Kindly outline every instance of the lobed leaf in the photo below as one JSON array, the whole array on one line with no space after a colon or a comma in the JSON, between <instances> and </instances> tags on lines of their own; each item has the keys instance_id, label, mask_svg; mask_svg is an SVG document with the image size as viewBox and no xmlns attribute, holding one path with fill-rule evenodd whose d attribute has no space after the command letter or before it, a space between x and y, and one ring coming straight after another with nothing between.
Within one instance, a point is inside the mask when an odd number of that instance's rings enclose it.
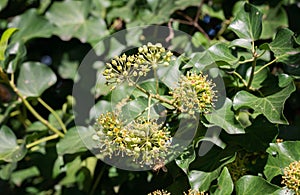
<instances>
[{"instance_id":1,"label":"lobed leaf","mask_svg":"<svg viewBox=\"0 0 300 195\"><path fill-rule=\"evenodd\" d=\"M263 114L269 121L273 123L284 124L288 124L288 122L283 114L283 112L284 104L286 100L291 94L291 93L295 91L295 87L294 83L290 83L287 87L284 88L280 91L272 95L271 95L264 97L258 97L248 92L244 91L239 91L235 96L233 102L233 108L236 110L243 107L247 107L251 108L256 112Z\"/></svg>"}]
</instances>

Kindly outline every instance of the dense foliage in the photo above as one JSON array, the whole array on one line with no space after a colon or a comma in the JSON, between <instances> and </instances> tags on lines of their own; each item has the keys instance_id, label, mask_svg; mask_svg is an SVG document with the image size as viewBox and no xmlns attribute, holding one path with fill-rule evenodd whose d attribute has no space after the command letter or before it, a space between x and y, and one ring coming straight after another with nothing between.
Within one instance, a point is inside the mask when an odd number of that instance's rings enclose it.
<instances>
[{"instance_id":1,"label":"dense foliage","mask_svg":"<svg viewBox=\"0 0 300 195\"><path fill-rule=\"evenodd\" d=\"M2 0L0 4L0 27L1 31L0 54L0 194L198 194L299 194L300 190L300 105L299 101L300 51L300 5L296 0L240 1L210 0L113 0L60 1L40 0ZM159 34L160 39L155 39L147 44L148 35ZM184 142L178 147L173 141L183 137ZM145 28L131 28L152 25L150 34ZM123 165L110 161L111 157L118 159ZM187 123L178 131L182 120ZM209 146L209 150L202 151L204 145ZM164 117L165 123L158 122Z\"/></svg>"}]
</instances>

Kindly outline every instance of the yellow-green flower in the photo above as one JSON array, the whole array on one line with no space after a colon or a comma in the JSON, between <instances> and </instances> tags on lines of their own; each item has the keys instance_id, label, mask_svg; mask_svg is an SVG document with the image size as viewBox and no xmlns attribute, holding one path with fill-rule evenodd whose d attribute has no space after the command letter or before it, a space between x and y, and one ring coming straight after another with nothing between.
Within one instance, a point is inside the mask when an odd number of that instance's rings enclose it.
<instances>
[{"instance_id":1,"label":"yellow-green flower","mask_svg":"<svg viewBox=\"0 0 300 195\"><path fill-rule=\"evenodd\" d=\"M99 142L99 146L101 153L105 155L111 157L114 155L126 155L132 157L134 161L142 165L154 166L157 161L164 160L168 153L171 147L171 138L169 130L161 124L158 124L156 119L147 120L142 117L135 120L127 124L119 119L115 113L111 112L104 113L106 114L101 114L97 121L95 126L96 132L93 136L94 140Z\"/></svg>"},{"instance_id":2,"label":"yellow-green flower","mask_svg":"<svg viewBox=\"0 0 300 195\"><path fill-rule=\"evenodd\" d=\"M284 168L284 176L282 176L282 184L286 185L288 188L294 190L296 193L298 195L300 194L300 161L291 162L289 166Z\"/></svg>"},{"instance_id":3,"label":"yellow-green flower","mask_svg":"<svg viewBox=\"0 0 300 195\"><path fill-rule=\"evenodd\" d=\"M201 73L198 74L194 72L187 72L186 76L181 76L178 87L177 87L172 91L170 92L173 96L174 101L182 112L186 112L192 115L196 112L201 113L206 113L210 112L214 104L213 104L215 96L215 92L213 89L215 85L211 81L207 79L207 75L204 75Z\"/></svg>"}]
</instances>

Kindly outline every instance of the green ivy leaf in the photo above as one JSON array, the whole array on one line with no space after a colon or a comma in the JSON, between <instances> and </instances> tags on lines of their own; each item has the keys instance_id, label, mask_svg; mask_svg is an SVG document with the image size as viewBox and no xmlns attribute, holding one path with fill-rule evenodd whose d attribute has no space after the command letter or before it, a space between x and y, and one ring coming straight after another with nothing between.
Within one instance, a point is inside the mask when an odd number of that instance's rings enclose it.
<instances>
[{"instance_id":1,"label":"green ivy leaf","mask_svg":"<svg viewBox=\"0 0 300 195\"><path fill-rule=\"evenodd\" d=\"M300 61L300 45L295 42L295 39L294 32L286 28L283 28L278 31L275 37L275 38L269 45L270 50L272 51L277 59L278 62L282 62L286 64L298 64Z\"/></svg>"},{"instance_id":2,"label":"green ivy leaf","mask_svg":"<svg viewBox=\"0 0 300 195\"><path fill-rule=\"evenodd\" d=\"M80 170L82 161L81 162L80 156L77 156L74 160L66 164L64 168L65 168L66 172L66 176L59 182L61 185L68 185L72 184L76 182L76 173Z\"/></svg>"},{"instance_id":3,"label":"green ivy leaf","mask_svg":"<svg viewBox=\"0 0 300 195\"><path fill-rule=\"evenodd\" d=\"M7 48L9 38L11 37L14 32L17 32L15 31L19 29L16 28L10 28L5 31L4 32L1 37L0 44L0 61L1 61L5 59L5 52ZM2 66L2 63L1 64Z\"/></svg>"},{"instance_id":4,"label":"green ivy leaf","mask_svg":"<svg viewBox=\"0 0 300 195\"><path fill-rule=\"evenodd\" d=\"M224 195L228 194L228 195L232 193L234 187L233 182L231 178L231 176L227 168L228 167L224 167L219 177L218 178L218 182L216 191L212 194L217 195Z\"/></svg>"},{"instance_id":5,"label":"green ivy leaf","mask_svg":"<svg viewBox=\"0 0 300 195\"><path fill-rule=\"evenodd\" d=\"M211 172L207 172L194 170L190 172L189 172L188 176L189 182L191 186L192 189L197 189L200 191L206 191L208 190L210 185L211 185L211 182L217 178L218 178L221 168L219 168Z\"/></svg>"},{"instance_id":6,"label":"green ivy leaf","mask_svg":"<svg viewBox=\"0 0 300 195\"><path fill-rule=\"evenodd\" d=\"M232 42L231 40L230 47L236 46L234 47L239 47L244 48L250 50L251 50L252 46L251 44L251 40L243 38L239 38L241 39L234 39Z\"/></svg>"},{"instance_id":7,"label":"green ivy leaf","mask_svg":"<svg viewBox=\"0 0 300 195\"><path fill-rule=\"evenodd\" d=\"M257 8L252 5L245 3L236 16L228 28L236 33L239 38L249 39L252 41L258 40L260 36L262 31L262 14Z\"/></svg>"},{"instance_id":8,"label":"green ivy leaf","mask_svg":"<svg viewBox=\"0 0 300 195\"><path fill-rule=\"evenodd\" d=\"M13 41L16 42L21 40L25 42L33 38L46 38L51 36L54 29L53 25L50 24L43 16L38 14L36 10L37 9L30 9L23 14L16 17L15 17L9 25L12 27L18 28L19 30L15 35L13 38Z\"/></svg>"},{"instance_id":9,"label":"green ivy leaf","mask_svg":"<svg viewBox=\"0 0 300 195\"><path fill-rule=\"evenodd\" d=\"M248 92L244 91L239 91L235 96L233 102L233 108L236 110L243 107L250 107L256 112L263 114L269 121L273 123L284 124L288 124L288 122L283 114L284 102L285 104L286 99L290 96L293 91L295 91L295 87L294 83L290 83L287 87L284 88L280 91L272 95L271 95L264 97L257 97Z\"/></svg>"},{"instance_id":10,"label":"green ivy leaf","mask_svg":"<svg viewBox=\"0 0 300 195\"><path fill-rule=\"evenodd\" d=\"M187 174L188 172L188 168L191 162L193 162L195 160L196 156L194 148L194 145L191 144L177 159L175 159L176 164Z\"/></svg>"},{"instance_id":11,"label":"green ivy leaf","mask_svg":"<svg viewBox=\"0 0 300 195\"><path fill-rule=\"evenodd\" d=\"M216 125L224 129L227 133L232 134L241 134L245 133L244 129L243 128L235 119L234 112L231 110L232 106L232 102L231 100L227 98L224 104L220 109L216 110L209 114L205 115L205 118L212 124L206 125L209 126Z\"/></svg>"},{"instance_id":12,"label":"green ivy leaf","mask_svg":"<svg viewBox=\"0 0 300 195\"><path fill-rule=\"evenodd\" d=\"M18 186L21 186L22 182L29 178L33 177L38 176L40 175L40 171L39 170L36 166L34 166L24 169L19 170L13 173L12 174L11 179L14 184Z\"/></svg>"},{"instance_id":13,"label":"green ivy leaf","mask_svg":"<svg viewBox=\"0 0 300 195\"><path fill-rule=\"evenodd\" d=\"M65 135L64 138L59 141L56 146L58 155L70 154L74 154L74 153L86 151L87 149L83 143L80 136L79 137L78 131L83 131L86 129L82 127L74 127L70 129L69 129Z\"/></svg>"},{"instance_id":14,"label":"green ivy leaf","mask_svg":"<svg viewBox=\"0 0 300 195\"><path fill-rule=\"evenodd\" d=\"M64 40L68 40L75 37L81 40L81 42L97 42L101 40L105 36L108 34L106 27L105 21L101 18L96 18L89 16L84 11L87 5L83 2L79 1L66 1L62 2L55 2L46 13L46 18L52 23L57 26L57 27L54 33Z\"/></svg>"},{"instance_id":15,"label":"green ivy leaf","mask_svg":"<svg viewBox=\"0 0 300 195\"><path fill-rule=\"evenodd\" d=\"M56 82L57 78L55 74L50 68L45 65L38 62L27 62L23 64L22 64L17 82L17 86L19 91L23 96L30 97L37 97L41 95L45 90L51 86Z\"/></svg>"},{"instance_id":16,"label":"green ivy leaf","mask_svg":"<svg viewBox=\"0 0 300 195\"><path fill-rule=\"evenodd\" d=\"M273 34L277 31L278 27L287 27L288 25L288 18L287 14L285 10L280 3L275 7L273 7L268 5L264 6L261 10L263 14L262 31L261 39L268 39L272 38Z\"/></svg>"},{"instance_id":17,"label":"green ivy leaf","mask_svg":"<svg viewBox=\"0 0 300 195\"><path fill-rule=\"evenodd\" d=\"M13 163L9 163L5 165L1 165L0 168L0 178L3 180L8 180L11 176L11 175L16 168L17 168L17 163L15 162L11 162Z\"/></svg>"},{"instance_id":18,"label":"green ivy leaf","mask_svg":"<svg viewBox=\"0 0 300 195\"><path fill-rule=\"evenodd\" d=\"M228 45L224 43L217 43L209 48L208 51L211 58L216 62L220 61L225 62L229 65L224 65L220 67L222 68L234 68L237 64L239 59L232 55L231 51Z\"/></svg>"},{"instance_id":19,"label":"green ivy leaf","mask_svg":"<svg viewBox=\"0 0 300 195\"><path fill-rule=\"evenodd\" d=\"M275 176L284 174L283 173L283 169L288 166L291 162L298 161L300 160L300 153L298 149L299 147L300 149L300 141L285 141L287 142L279 143L271 143L269 148L267 150L268 154L269 154L267 163L264 169L264 174L265 174L268 181L271 181Z\"/></svg>"},{"instance_id":20,"label":"green ivy leaf","mask_svg":"<svg viewBox=\"0 0 300 195\"><path fill-rule=\"evenodd\" d=\"M277 190L281 188L268 182L261 177L257 176L246 175L239 179L236 183L236 194L239 195L256 195L267 194L271 194Z\"/></svg>"},{"instance_id":21,"label":"green ivy leaf","mask_svg":"<svg viewBox=\"0 0 300 195\"><path fill-rule=\"evenodd\" d=\"M0 129L0 160L3 160L7 162L15 162L21 160L25 155L27 151L25 144L19 145L17 143L17 139L15 135L12 130L8 127L6 126L2 126Z\"/></svg>"}]
</instances>

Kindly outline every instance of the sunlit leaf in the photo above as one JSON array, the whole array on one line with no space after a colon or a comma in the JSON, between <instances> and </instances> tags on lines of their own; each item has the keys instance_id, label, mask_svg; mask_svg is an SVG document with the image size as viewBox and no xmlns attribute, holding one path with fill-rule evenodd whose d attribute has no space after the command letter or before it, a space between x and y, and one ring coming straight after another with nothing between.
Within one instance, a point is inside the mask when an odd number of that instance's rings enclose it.
<instances>
[{"instance_id":1,"label":"sunlit leaf","mask_svg":"<svg viewBox=\"0 0 300 195\"><path fill-rule=\"evenodd\" d=\"M15 135L11 129L9 127L5 126L1 126L0 131L0 160L3 160L7 162L13 162L21 160L25 155L27 151L27 150L24 144L22 145L18 145L17 143L17 139Z\"/></svg>"},{"instance_id":2,"label":"sunlit leaf","mask_svg":"<svg viewBox=\"0 0 300 195\"><path fill-rule=\"evenodd\" d=\"M47 66L38 62L27 62L23 64L22 64L17 82L17 84L19 91L23 96L30 97L37 97L41 95L45 90L51 86L56 82L57 78L54 72Z\"/></svg>"},{"instance_id":3,"label":"sunlit leaf","mask_svg":"<svg viewBox=\"0 0 300 195\"><path fill-rule=\"evenodd\" d=\"M252 5L245 3L229 26L229 30L230 29L236 33L239 38L249 39L253 41L257 40L260 36L262 31L262 14L257 8Z\"/></svg>"},{"instance_id":4,"label":"sunlit leaf","mask_svg":"<svg viewBox=\"0 0 300 195\"><path fill-rule=\"evenodd\" d=\"M69 129L65 135L64 138L60 139L56 146L57 146L57 151L58 155L70 154L74 154L74 153L86 151L87 149L85 146L78 133L78 131L84 131L84 128L80 127L76 127Z\"/></svg>"},{"instance_id":5,"label":"sunlit leaf","mask_svg":"<svg viewBox=\"0 0 300 195\"><path fill-rule=\"evenodd\" d=\"M275 176L284 174L283 173L283 169L288 166L291 162L298 161L300 160L300 153L298 149L299 147L300 149L300 141L285 141L287 142L279 143L271 143L269 148L267 150L268 154L269 154L267 163L264 170L264 174L266 175L268 181L271 181Z\"/></svg>"},{"instance_id":6,"label":"sunlit leaf","mask_svg":"<svg viewBox=\"0 0 300 195\"><path fill-rule=\"evenodd\" d=\"M10 28L5 31L4 32L1 37L0 44L0 61L4 60L5 58L5 52L7 48L9 38L13 35L12 34L18 29L16 28Z\"/></svg>"},{"instance_id":7,"label":"sunlit leaf","mask_svg":"<svg viewBox=\"0 0 300 195\"><path fill-rule=\"evenodd\" d=\"M232 193L234 187L233 182L231 178L231 176L227 168L228 167L224 167L219 177L218 178L218 182L216 190L213 194L215 195L219 195L230 194Z\"/></svg>"},{"instance_id":8,"label":"sunlit leaf","mask_svg":"<svg viewBox=\"0 0 300 195\"><path fill-rule=\"evenodd\" d=\"M239 195L250 195L271 194L277 190L281 188L268 182L261 177L257 176L246 175L239 179L236 183L236 194Z\"/></svg>"}]
</instances>

